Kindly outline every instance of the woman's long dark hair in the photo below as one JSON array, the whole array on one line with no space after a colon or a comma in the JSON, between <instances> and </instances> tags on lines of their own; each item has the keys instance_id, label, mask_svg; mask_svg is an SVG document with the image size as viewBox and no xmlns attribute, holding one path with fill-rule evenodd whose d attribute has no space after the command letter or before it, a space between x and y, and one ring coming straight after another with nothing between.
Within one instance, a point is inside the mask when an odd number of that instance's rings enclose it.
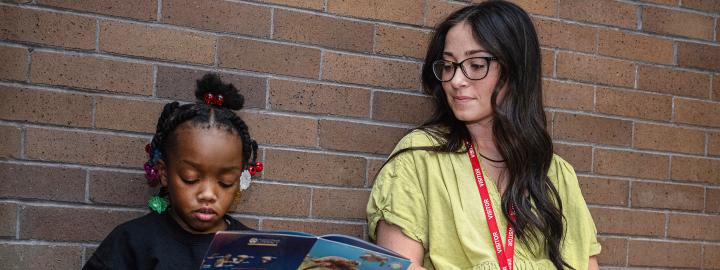
<instances>
[{"instance_id":1,"label":"woman's long dark hair","mask_svg":"<svg viewBox=\"0 0 720 270\"><path fill-rule=\"evenodd\" d=\"M507 218L510 206L514 204L517 221L508 219L520 240L527 244L539 243L544 246L548 256L556 268L571 267L563 260L560 250L560 244L564 232L562 206L558 192L547 175L553 156L553 143L546 130L546 121L542 103L541 57L537 35L529 16L518 5L503 1L489 1L476 5L468 6L453 13L436 27L436 32L429 46L422 71L423 91L434 98L435 110L431 118L417 129L424 130L441 144L434 147L409 148L395 153L389 158L408 150L424 150L444 152L466 152L463 141L472 139L464 123L457 119L450 108L440 81L433 74L431 62L442 59L446 36L451 27L467 22L471 27L475 38L492 56L496 57L500 68L500 76L491 96L491 104L494 115L492 125L495 144L506 163L509 179L508 188L502 197L502 211ZM502 101L496 101L500 91L504 91Z\"/></svg>"}]
</instances>

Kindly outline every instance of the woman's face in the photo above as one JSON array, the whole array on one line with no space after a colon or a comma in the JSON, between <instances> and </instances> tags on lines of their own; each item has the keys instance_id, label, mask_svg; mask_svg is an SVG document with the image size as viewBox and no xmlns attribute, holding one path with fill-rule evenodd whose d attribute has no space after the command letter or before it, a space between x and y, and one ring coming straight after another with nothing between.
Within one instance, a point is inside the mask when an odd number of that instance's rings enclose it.
<instances>
[{"instance_id":1,"label":"woman's face","mask_svg":"<svg viewBox=\"0 0 720 270\"><path fill-rule=\"evenodd\" d=\"M489 68L471 64L470 60L464 64L468 73L473 72L467 68L487 68L487 74L482 80L474 80L468 79L458 67L453 77L449 81L441 83L449 104L456 118L468 124L472 124L476 123L487 124L492 120L493 112L490 104L492 92L498 82L499 72L499 66L496 61L489 61ZM466 21L450 28L446 36L443 57L444 60L459 63L469 58L476 57L492 57L474 38L471 27ZM501 102L502 92L497 96L497 102Z\"/></svg>"}]
</instances>

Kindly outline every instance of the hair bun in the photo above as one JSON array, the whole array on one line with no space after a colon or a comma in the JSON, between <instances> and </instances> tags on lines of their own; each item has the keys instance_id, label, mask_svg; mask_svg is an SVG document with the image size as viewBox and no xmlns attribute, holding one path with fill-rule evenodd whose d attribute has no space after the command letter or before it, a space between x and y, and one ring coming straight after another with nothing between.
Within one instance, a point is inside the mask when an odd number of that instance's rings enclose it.
<instances>
[{"instance_id":1,"label":"hair bun","mask_svg":"<svg viewBox=\"0 0 720 270\"><path fill-rule=\"evenodd\" d=\"M228 108L232 110L241 110L244 104L244 98L232 84L224 84L217 74L212 73L208 73L199 80L197 82L197 87L195 91L195 95L198 101L205 104L204 98L207 93L215 95L221 95L223 98L223 103L218 107Z\"/></svg>"}]
</instances>

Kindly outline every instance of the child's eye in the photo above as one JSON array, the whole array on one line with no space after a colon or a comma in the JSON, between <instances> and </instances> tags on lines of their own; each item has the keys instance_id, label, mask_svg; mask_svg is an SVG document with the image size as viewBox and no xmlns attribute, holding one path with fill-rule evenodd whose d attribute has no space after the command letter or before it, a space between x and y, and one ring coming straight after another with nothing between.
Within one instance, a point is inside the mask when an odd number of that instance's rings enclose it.
<instances>
[{"instance_id":1,"label":"child's eye","mask_svg":"<svg viewBox=\"0 0 720 270\"><path fill-rule=\"evenodd\" d=\"M199 181L199 179L191 179L179 178L186 184L193 184Z\"/></svg>"},{"instance_id":2,"label":"child's eye","mask_svg":"<svg viewBox=\"0 0 720 270\"><path fill-rule=\"evenodd\" d=\"M235 184L235 182L227 183L229 182L220 181L219 183L221 187L226 188L230 188L234 186Z\"/></svg>"}]
</instances>

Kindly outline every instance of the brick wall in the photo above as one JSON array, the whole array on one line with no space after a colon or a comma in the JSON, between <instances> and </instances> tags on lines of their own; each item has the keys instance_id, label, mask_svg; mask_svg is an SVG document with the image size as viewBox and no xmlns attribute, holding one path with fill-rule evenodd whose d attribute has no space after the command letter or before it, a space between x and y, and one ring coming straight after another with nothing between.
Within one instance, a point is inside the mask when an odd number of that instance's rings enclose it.
<instances>
[{"instance_id":1,"label":"brick wall","mask_svg":"<svg viewBox=\"0 0 720 270\"><path fill-rule=\"evenodd\" d=\"M17 0L0 2L0 137L0 261L10 269L77 269L114 225L145 213L144 201L154 192L145 185L141 168L145 155L142 147L148 142L162 104L174 100L191 101L193 81L209 70L219 72L225 80L235 83L247 97L247 109L242 114L260 144L267 170L239 202L233 213L252 227L271 230L286 229L323 233L336 232L365 237L364 209L374 175L390 150L407 129L425 119L430 101L419 93L419 70L431 27L451 11L467 3L442 0L268 0L264 1L138 0ZM516 0L532 14L542 42L545 99L557 152L574 164L605 247L600 262L608 269L634 267L720 269L720 1L712 0Z\"/></svg>"}]
</instances>

